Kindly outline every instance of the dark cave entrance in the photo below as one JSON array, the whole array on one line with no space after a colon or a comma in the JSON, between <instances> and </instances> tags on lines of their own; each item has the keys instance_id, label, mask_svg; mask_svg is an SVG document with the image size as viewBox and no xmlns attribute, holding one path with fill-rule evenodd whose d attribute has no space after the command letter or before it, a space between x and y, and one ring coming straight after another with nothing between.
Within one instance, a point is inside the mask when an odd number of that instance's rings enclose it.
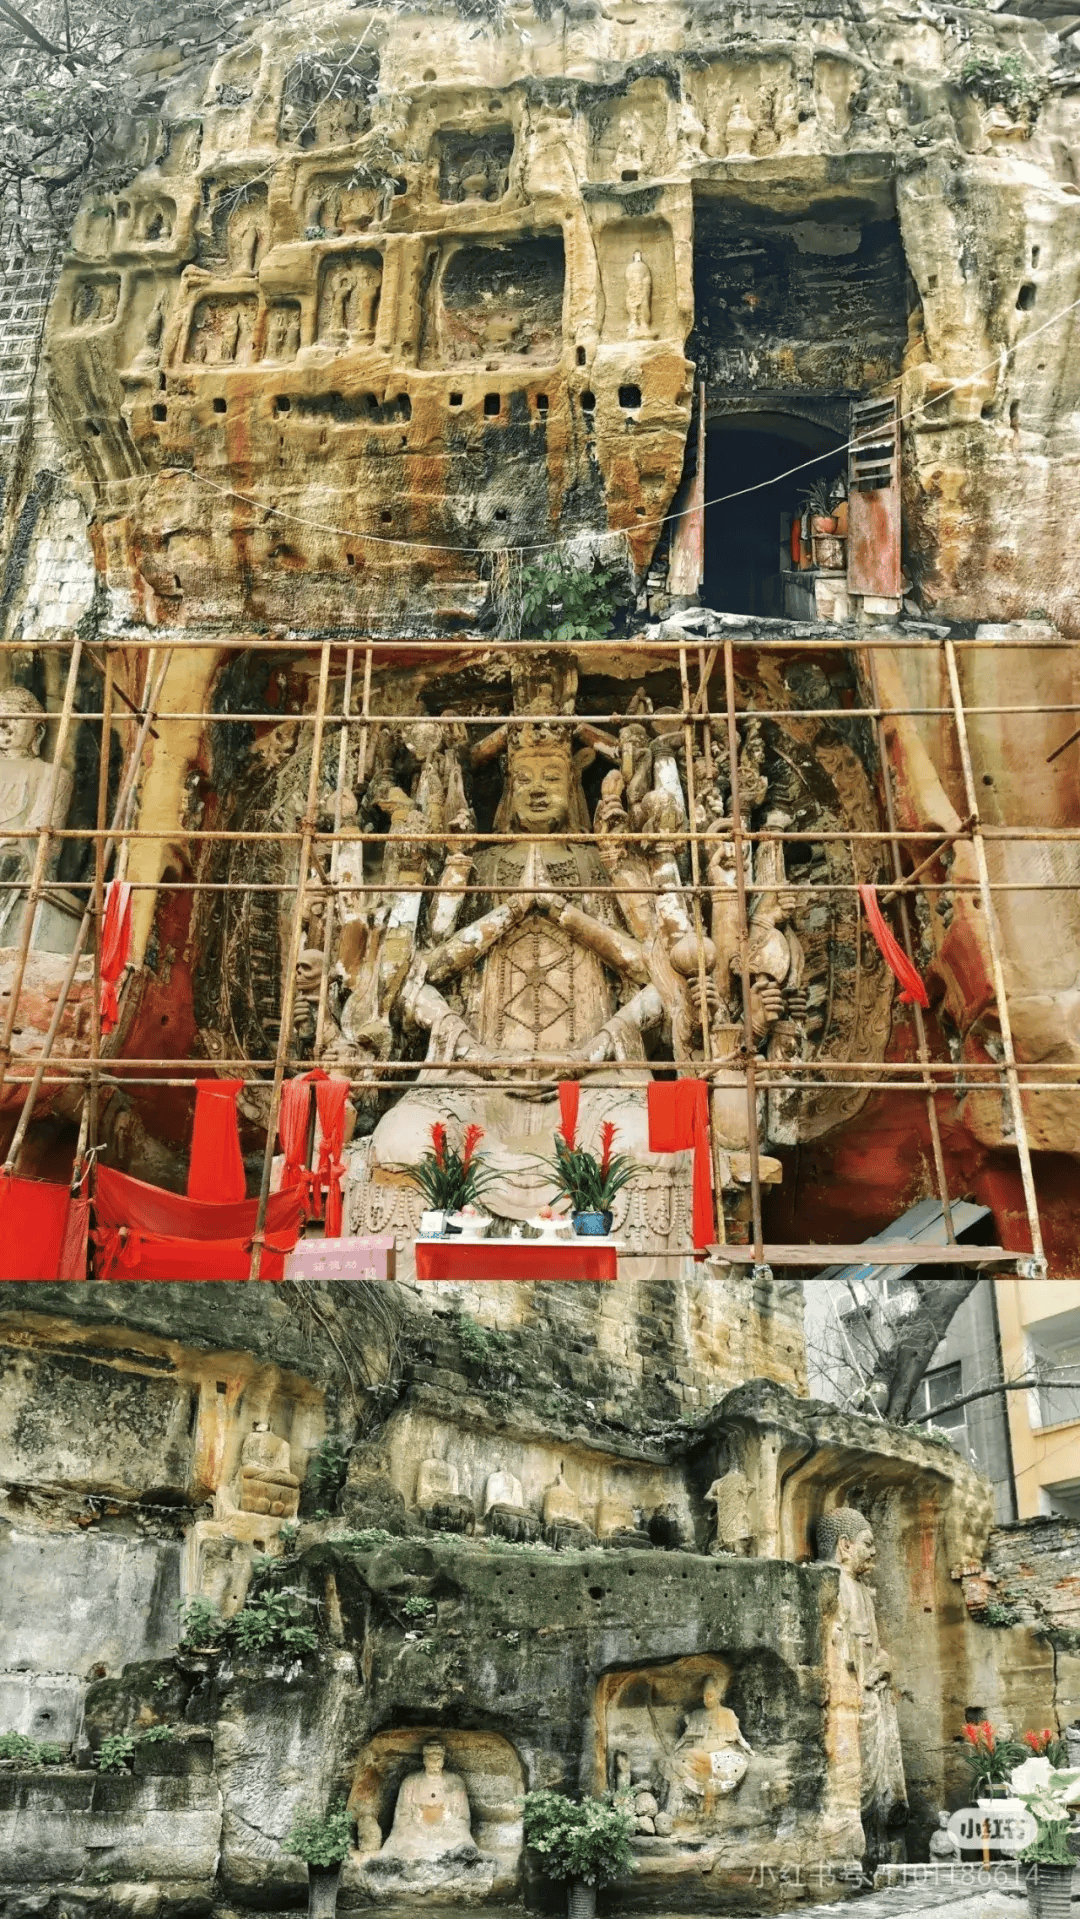
<instances>
[{"instance_id":1,"label":"dark cave entrance","mask_svg":"<svg viewBox=\"0 0 1080 1919\"><path fill-rule=\"evenodd\" d=\"M774 618L814 618L805 574L801 578L790 556L790 525L810 484L823 479L827 485L846 470L844 432L784 413L738 412L712 422L707 429L705 488L706 503L703 601L714 610Z\"/></svg>"}]
</instances>

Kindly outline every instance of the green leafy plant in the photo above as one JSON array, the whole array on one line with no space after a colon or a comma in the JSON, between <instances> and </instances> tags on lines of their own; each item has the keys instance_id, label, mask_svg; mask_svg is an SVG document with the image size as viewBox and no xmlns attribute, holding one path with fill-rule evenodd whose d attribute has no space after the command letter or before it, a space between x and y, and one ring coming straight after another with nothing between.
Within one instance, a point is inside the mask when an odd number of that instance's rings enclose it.
<instances>
[{"instance_id":1,"label":"green leafy plant","mask_svg":"<svg viewBox=\"0 0 1080 1919\"><path fill-rule=\"evenodd\" d=\"M328 1811L324 1816L296 1813L292 1827L283 1844L284 1851L303 1860L309 1865L326 1868L339 1864L346 1857L350 1842L350 1820L346 1806L343 1802Z\"/></svg>"},{"instance_id":2,"label":"green leafy plant","mask_svg":"<svg viewBox=\"0 0 1080 1919\"><path fill-rule=\"evenodd\" d=\"M126 1771L134 1758L136 1741L132 1734L113 1734L104 1737L96 1755L96 1765L100 1772L118 1773Z\"/></svg>"},{"instance_id":3,"label":"green leafy plant","mask_svg":"<svg viewBox=\"0 0 1080 1919\"><path fill-rule=\"evenodd\" d=\"M557 1882L580 1880L603 1889L637 1869L629 1843L634 1821L628 1811L608 1800L572 1801L558 1792L543 1790L524 1795L524 1835L526 1845L541 1857L546 1875Z\"/></svg>"},{"instance_id":4,"label":"green leafy plant","mask_svg":"<svg viewBox=\"0 0 1080 1919\"><path fill-rule=\"evenodd\" d=\"M302 1619L303 1608L312 1603L291 1587L278 1591L268 1591L254 1597L227 1623L229 1641L243 1657L263 1658L276 1655L295 1657L317 1650L318 1640L314 1629Z\"/></svg>"},{"instance_id":5,"label":"green leafy plant","mask_svg":"<svg viewBox=\"0 0 1080 1919\"><path fill-rule=\"evenodd\" d=\"M629 583L624 568L597 560L589 567L578 567L558 553L522 568L518 585L522 636L550 642L588 644L608 637L613 624L629 599Z\"/></svg>"},{"instance_id":6,"label":"green leafy plant","mask_svg":"<svg viewBox=\"0 0 1080 1919\"><path fill-rule=\"evenodd\" d=\"M476 1123L465 1127L461 1149L451 1146L445 1125L436 1121L430 1128L431 1146L418 1164L408 1169L408 1175L419 1188L430 1210L454 1212L473 1202L498 1176L485 1164L484 1157L475 1151L484 1132Z\"/></svg>"},{"instance_id":7,"label":"green leafy plant","mask_svg":"<svg viewBox=\"0 0 1080 1919\"><path fill-rule=\"evenodd\" d=\"M220 1644L224 1634L224 1623L214 1603L204 1596L196 1595L180 1606L181 1618L180 1648L184 1650L200 1650Z\"/></svg>"},{"instance_id":8,"label":"green leafy plant","mask_svg":"<svg viewBox=\"0 0 1080 1919\"><path fill-rule=\"evenodd\" d=\"M961 69L959 84L963 90L980 98L987 104L1002 104L1015 116L1034 108L1042 97L1043 85L1038 76L1015 55L998 53L995 49L969 54Z\"/></svg>"},{"instance_id":9,"label":"green leafy plant","mask_svg":"<svg viewBox=\"0 0 1080 1919\"><path fill-rule=\"evenodd\" d=\"M382 1528L373 1527L343 1533L335 1537L331 1543L336 1546L352 1552L364 1552L376 1550L392 1541L393 1535Z\"/></svg>"},{"instance_id":10,"label":"green leafy plant","mask_svg":"<svg viewBox=\"0 0 1080 1919\"><path fill-rule=\"evenodd\" d=\"M985 1608L985 1620L989 1626L997 1628L1007 1628L1017 1623L1018 1615L1012 1607L995 1601L990 1601Z\"/></svg>"},{"instance_id":11,"label":"green leafy plant","mask_svg":"<svg viewBox=\"0 0 1080 1919\"><path fill-rule=\"evenodd\" d=\"M568 1198L575 1213L589 1212L606 1213L611 1209L614 1199L633 1177L635 1163L629 1154L614 1154L612 1149L617 1127L612 1121L604 1121L600 1129L601 1151L599 1158L588 1149L577 1145L575 1127L561 1127L555 1135L553 1159L541 1161L556 1184L556 1198Z\"/></svg>"},{"instance_id":12,"label":"green leafy plant","mask_svg":"<svg viewBox=\"0 0 1080 1919\"><path fill-rule=\"evenodd\" d=\"M503 1350L503 1338L496 1330L484 1327L469 1314L459 1311L454 1315L454 1328L462 1356L467 1362L480 1367L491 1365Z\"/></svg>"},{"instance_id":13,"label":"green leafy plant","mask_svg":"<svg viewBox=\"0 0 1080 1919\"><path fill-rule=\"evenodd\" d=\"M307 1478L309 1484L317 1494L336 1492L342 1484L347 1470L350 1448L345 1441L338 1437L326 1436L315 1450L308 1465ZM283 1525L281 1532L283 1538L285 1529Z\"/></svg>"},{"instance_id":14,"label":"green leafy plant","mask_svg":"<svg viewBox=\"0 0 1080 1919\"><path fill-rule=\"evenodd\" d=\"M402 1611L408 1618L415 1619L425 1618L435 1610L435 1602L429 1598L418 1595L414 1595L407 1598L402 1605Z\"/></svg>"},{"instance_id":15,"label":"green leafy plant","mask_svg":"<svg viewBox=\"0 0 1080 1919\"><path fill-rule=\"evenodd\" d=\"M279 1537L284 1553L289 1554L295 1550L299 1533L299 1523L295 1521L283 1521L279 1528Z\"/></svg>"},{"instance_id":16,"label":"green leafy plant","mask_svg":"<svg viewBox=\"0 0 1080 1919\"><path fill-rule=\"evenodd\" d=\"M62 1764L64 1754L61 1746L52 1742L39 1742L28 1736L12 1731L0 1734L0 1760L16 1761L19 1765L28 1769L39 1769L44 1766Z\"/></svg>"}]
</instances>

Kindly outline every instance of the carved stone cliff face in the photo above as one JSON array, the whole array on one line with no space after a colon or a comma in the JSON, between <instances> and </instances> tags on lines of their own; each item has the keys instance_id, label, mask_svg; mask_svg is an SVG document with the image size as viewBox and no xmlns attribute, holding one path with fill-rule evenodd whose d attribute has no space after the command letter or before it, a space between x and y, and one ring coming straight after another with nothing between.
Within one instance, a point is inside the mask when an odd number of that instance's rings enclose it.
<instances>
[{"instance_id":1,"label":"carved stone cliff face","mask_svg":"<svg viewBox=\"0 0 1080 1919\"><path fill-rule=\"evenodd\" d=\"M680 476L694 387L686 352L691 327L710 393L783 394L810 418L835 423L812 404L869 391L903 370L903 408L924 408L907 437L908 566L930 605L955 618L1071 614L1075 365L1068 326L1042 327L1073 298L1074 94L1040 28L1018 21L903 20L874 12L858 35L839 20L803 23L778 8L751 33L714 11L654 4L626 16L600 4L480 26L449 13L344 8L329 21L326 73L311 59L305 11L287 6L214 65L194 66L168 89L148 142L152 156L122 193L89 197L79 214L51 322L55 406L68 440L95 483L100 564L150 624L245 618L314 625L362 617L441 630L469 605L478 549L604 525L625 530L637 565L647 561Z\"/></svg>"}]
</instances>

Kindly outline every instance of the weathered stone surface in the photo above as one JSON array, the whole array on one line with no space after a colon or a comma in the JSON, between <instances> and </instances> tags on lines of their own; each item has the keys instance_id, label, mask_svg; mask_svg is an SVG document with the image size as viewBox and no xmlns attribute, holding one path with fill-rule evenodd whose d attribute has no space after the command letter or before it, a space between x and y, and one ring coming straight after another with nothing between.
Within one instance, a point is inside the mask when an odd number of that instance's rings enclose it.
<instances>
[{"instance_id":1,"label":"weathered stone surface","mask_svg":"<svg viewBox=\"0 0 1080 1919\"><path fill-rule=\"evenodd\" d=\"M208 1888L214 1877L221 1834L221 1793L215 1780L198 1776L140 1778L59 1771L48 1775L0 1774L0 1875L17 1889L108 1871L111 1877L157 1882L186 1881Z\"/></svg>"}]
</instances>

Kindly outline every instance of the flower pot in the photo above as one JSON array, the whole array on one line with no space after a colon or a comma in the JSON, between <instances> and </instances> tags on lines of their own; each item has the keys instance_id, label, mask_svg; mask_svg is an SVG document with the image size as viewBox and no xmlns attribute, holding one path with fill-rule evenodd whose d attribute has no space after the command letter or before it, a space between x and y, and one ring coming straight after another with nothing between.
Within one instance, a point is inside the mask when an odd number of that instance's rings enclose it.
<instances>
[{"instance_id":1,"label":"flower pot","mask_svg":"<svg viewBox=\"0 0 1080 1919\"><path fill-rule=\"evenodd\" d=\"M815 534L812 541L815 566L823 570L830 571L842 571L845 564L845 541L837 536Z\"/></svg>"},{"instance_id":2,"label":"flower pot","mask_svg":"<svg viewBox=\"0 0 1080 1919\"><path fill-rule=\"evenodd\" d=\"M1027 1866L1026 1890L1030 1919L1070 1919L1073 1868L1061 1865Z\"/></svg>"},{"instance_id":3,"label":"flower pot","mask_svg":"<svg viewBox=\"0 0 1080 1919\"><path fill-rule=\"evenodd\" d=\"M610 1232L613 1216L610 1211L604 1213L589 1211L576 1213L573 1217L574 1232L579 1235L605 1236Z\"/></svg>"},{"instance_id":4,"label":"flower pot","mask_svg":"<svg viewBox=\"0 0 1080 1919\"><path fill-rule=\"evenodd\" d=\"M338 1893L342 1868L340 1864L327 1867L308 1865L309 1884L308 1919L335 1919Z\"/></svg>"},{"instance_id":5,"label":"flower pot","mask_svg":"<svg viewBox=\"0 0 1080 1919\"><path fill-rule=\"evenodd\" d=\"M574 1881L568 1887L567 1907L568 1919L593 1919L596 1911L596 1887L583 1881Z\"/></svg>"}]
</instances>

